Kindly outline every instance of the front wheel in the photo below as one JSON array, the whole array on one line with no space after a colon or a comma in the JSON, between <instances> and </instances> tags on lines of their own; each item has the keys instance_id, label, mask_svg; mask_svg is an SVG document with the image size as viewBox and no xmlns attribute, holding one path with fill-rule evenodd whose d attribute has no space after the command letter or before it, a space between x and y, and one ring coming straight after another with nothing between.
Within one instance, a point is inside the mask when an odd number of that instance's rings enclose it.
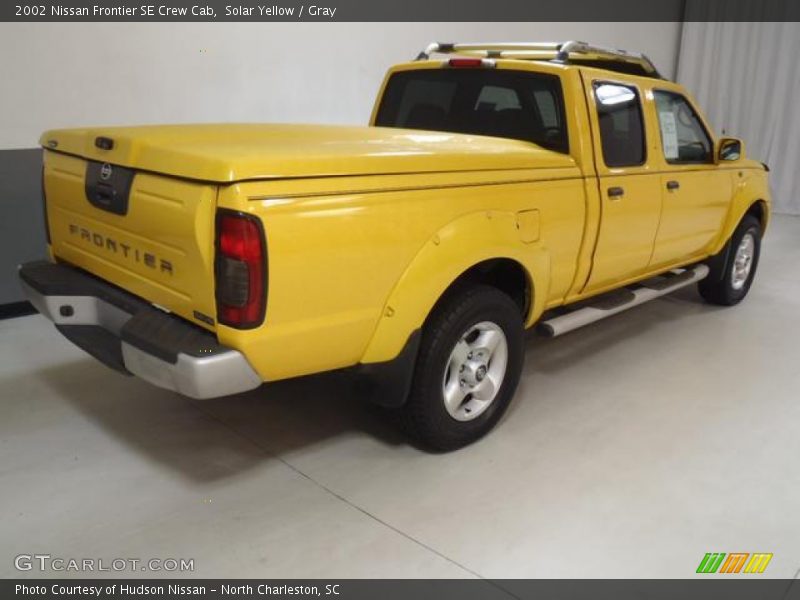
<instances>
[{"instance_id":1,"label":"front wheel","mask_svg":"<svg viewBox=\"0 0 800 600\"><path fill-rule=\"evenodd\" d=\"M747 294L752 284L759 260L761 241L761 227L759 221L751 215L746 215L742 220L732 236L725 261L715 261L707 278L699 282L698 287L700 293L706 301L717 305L730 306L739 303Z\"/></svg>"},{"instance_id":2,"label":"front wheel","mask_svg":"<svg viewBox=\"0 0 800 600\"><path fill-rule=\"evenodd\" d=\"M425 326L409 398L402 410L403 421L408 432L425 446L442 451L452 450L476 441L494 427L508 406L518 384L524 356L524 327L520 308L510 297L493 287L476 286L465 291L453 294L439 304Z\"/></svg>"}]
</instances>

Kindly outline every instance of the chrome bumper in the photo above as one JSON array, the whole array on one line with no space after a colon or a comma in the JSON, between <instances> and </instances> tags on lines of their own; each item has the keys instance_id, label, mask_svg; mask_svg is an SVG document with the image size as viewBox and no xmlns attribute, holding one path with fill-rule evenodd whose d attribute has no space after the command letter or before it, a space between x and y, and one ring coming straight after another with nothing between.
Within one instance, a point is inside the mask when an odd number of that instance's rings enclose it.
<instances>
[{"instance_id":1,"label":"chrome bumper","mask_svg":"<svg viewBox=\"0 0 800 600\"><path fill-rule=\"evenodd\" d=\"M213 335L175 316L162 312L124 291L67 266L36 261L19 268L20 283L28 299L40 313L55 323L56 327L74 343L109 366L127 374L135 375L159 387L199 399L219 397L251 390L261 385L262 381L244 356L238 351L219 345Z\"/></svg>"}]
</instances>

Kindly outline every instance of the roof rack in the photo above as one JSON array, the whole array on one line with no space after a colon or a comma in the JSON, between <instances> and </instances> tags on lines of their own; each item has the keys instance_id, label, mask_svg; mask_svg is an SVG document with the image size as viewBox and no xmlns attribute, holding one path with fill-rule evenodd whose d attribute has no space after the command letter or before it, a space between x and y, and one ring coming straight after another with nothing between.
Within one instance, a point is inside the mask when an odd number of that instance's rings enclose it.
<instances>
[{"instance_id":1,"label":"roof rack","mask_svg":"<svg viewBox=\"0 0 800 600\"><path fill-rule=\"evenodd\" d=\"M446 43L436 42L429 44L414 60L427 60L433 53L446 54L456 53L491 58L526 59L531 60L545 60L567 64L571 62L588 63L612 70L614 63L631 67L647 76L662 78L655 66L646 55L637 53L591 45L580 41L569 41L560 43L542 42L520 43Z\"/></svg>"}]
</instances>

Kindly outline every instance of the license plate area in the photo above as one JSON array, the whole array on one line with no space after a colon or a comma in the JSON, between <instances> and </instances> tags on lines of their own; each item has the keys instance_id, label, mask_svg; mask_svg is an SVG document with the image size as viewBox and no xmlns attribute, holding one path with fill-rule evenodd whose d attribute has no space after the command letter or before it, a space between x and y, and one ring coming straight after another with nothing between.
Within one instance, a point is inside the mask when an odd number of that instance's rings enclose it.
<instances>
[{"instance_id":1,"label":"license plate area","mask_svg":"<svg viewBox=\"0 0 800 600\"><path fill-rule=\"evenodd\" d=\"M89 203L99 209L122 216L127 215L131 185L135 174L133 169L95 161L89 161L86 168L85 187L86 196Z\"/></svg>"}]
</instances>

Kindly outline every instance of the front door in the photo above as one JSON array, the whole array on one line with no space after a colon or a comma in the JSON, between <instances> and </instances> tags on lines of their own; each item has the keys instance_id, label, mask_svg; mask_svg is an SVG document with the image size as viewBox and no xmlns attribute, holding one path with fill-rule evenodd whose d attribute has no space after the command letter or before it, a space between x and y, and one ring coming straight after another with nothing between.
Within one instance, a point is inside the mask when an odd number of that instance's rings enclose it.
<instances>
[{"instance_id":1,"label":"front door","mask_svg":"<svg viewBox=\"0 0 800 600\"><path fill-rule=\"evenodd\" d=\"M614 287L645 272L649 264L658 227L662 201L660 173L650 165L648 139L642 105L642 92L636 85L593 79L584 73L594 137L595 166L597 171L601 206L601 218L591 272L583 293L599 292Z\"/></svg>"},{"instance_id":2,"label":"front door","mask_svg":"<svg viewBox=\"0 0 800 600\"><path fill-rule=\"evenodd\" d=\"M652 270L687 261L694 257L707 254L708 248L716 241L729 208L733 185L733 171L714 164L713 157L713 142L698 114L687 99L679 93L665 90L653 90L661 138L661 158L664 162L662 181L663 209L651 263Z\"/></svg>"}]
</instances>

